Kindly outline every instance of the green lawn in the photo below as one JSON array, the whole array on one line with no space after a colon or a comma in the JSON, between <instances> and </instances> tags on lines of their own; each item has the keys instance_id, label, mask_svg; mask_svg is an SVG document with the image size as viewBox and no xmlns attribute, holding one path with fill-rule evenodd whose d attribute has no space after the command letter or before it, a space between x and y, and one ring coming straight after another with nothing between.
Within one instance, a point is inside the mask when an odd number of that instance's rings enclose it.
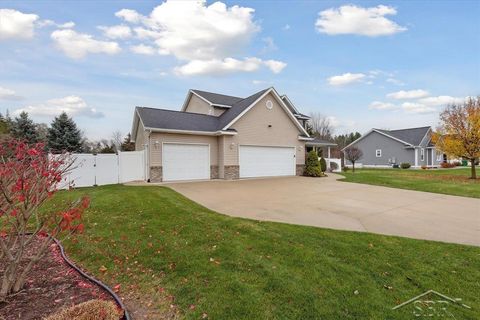
<instances>
[{"instance_id":1,"label":"green lawn","mask_svg":"<svg viewBox=\"0 0 480 320\"><path fill-rule=\"evenodd\" d=\"M357 169L355 173L351 171L341 173L346 177L343 181L385 186L390 187L430 192L469 197L480 198L480 178L475 180L468 179L470 172L470 168L462 168L460 169L440 169L418 170L410 169L406 170L402 169Z\"/></svg>"},{"instance_id":2,"label":"green lawn","mask_svg":"<svg viewBox=\"0 0 480 320\"><path fill-rule=\"evenodd\" d=\"M458 319L479 319L480 312L480 248L363 233L337 231L318 228L248 220L228 217L208 210L166 187L131 187L118 185L81 189L71 192L61 192L53 198L54 203L66 198L88 193L91 197L91 207L85 214L85 233L75 241L66 242L67 253L87 270L110 285L121 284L121 294L134 294L142 296L144 305L161 310L168 309L170 303L176 305L182 317L199 320L204 312L213 319L412 319L412 308L392 311L392 307L429 289L433 289L450 296L460 298L473 309L454 306L450 308ZM105 266L108 271L100 272L100 266Z\"/></svg>"}]
</instances>

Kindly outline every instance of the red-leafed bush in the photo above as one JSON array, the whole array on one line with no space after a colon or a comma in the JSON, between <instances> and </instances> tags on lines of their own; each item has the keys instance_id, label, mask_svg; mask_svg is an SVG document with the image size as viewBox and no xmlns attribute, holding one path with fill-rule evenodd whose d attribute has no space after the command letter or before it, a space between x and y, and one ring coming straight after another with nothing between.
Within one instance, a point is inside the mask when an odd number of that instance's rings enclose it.
<instances>
[{"instance_id":1,"label":"red-leafed bush","mask_svg":"<svg viewBox=\"0 0 480 320\"><path fill-rule=\"evenodd\" d=\"M456 165L453 163L446 162L442 162L441 165L442 168L454 168Z\"/></svg>"},{"instance_id":2,"label":"red-leafed bush","mask_svg":"<svg viewBox=\"0 0 480 320\"><path fill-rule=\"evenodd\" d=\"M0 291L0 301L4 300L8 295L17 292L23 287L27 276L34 264L40 260L53 240L46 235L68 237L74 233L83 231L81 220L82 213L89 205L89 198L79 199L54 210L40 210L41 205L61 188L70 187L65 178L73 167L74 159L67 154L49 156L46 152L43 144L29 145L21 141L11 140L0 144L0 261L3 265L3 273ZM32 242L36 239L40 239L40 245L31 250Z\"/></svg>"}]
</instances>

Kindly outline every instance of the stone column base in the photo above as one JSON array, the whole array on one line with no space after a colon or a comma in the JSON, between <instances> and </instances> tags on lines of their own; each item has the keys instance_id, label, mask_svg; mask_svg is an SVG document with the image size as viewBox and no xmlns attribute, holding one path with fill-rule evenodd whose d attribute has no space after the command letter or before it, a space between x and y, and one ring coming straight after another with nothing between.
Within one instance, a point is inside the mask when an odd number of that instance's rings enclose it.
<instances>
[{"instance_id":1,"label":"stone column base","mask_svg":"<svg viewBox=\"0 0 480 320\"><path fill-rule=\"evenodd\" d=\"M305 165L298 165L297 163L296 168L296 175L299 176L303 176L304 174L305 169Z\"/></svg>"},{"instance_id":2,"label":"stone column base","mask_svg":"<svg viewBox=\"0 0 480 320\"><path fill-rule=\"evenodd\" d=\"M210 179L218 179L219 177L219 167L215 165L211 165L210 168Z\"/></svg>"},{"instance_id":3,"label":"stone column base","mask_svg":"<svg viewBox=\"0 0 480 320\"><path fill-rule=\"evenodd\" d=\"M224 179L228 180L232 180L239 179L239 166L237 165L232 165L228 166L224 166Z\"/></svg>"},{"instance_id":4,"label":"stone column base","mask_svg":"<svg viewBox=\"0 0 480 320\"><path fill-rule=\"evenodd\" d=\"M162 182L163 178L163 173L162 166L153 166L151 167L150 168L150 182Z\"/></svg>"}]
</instances>

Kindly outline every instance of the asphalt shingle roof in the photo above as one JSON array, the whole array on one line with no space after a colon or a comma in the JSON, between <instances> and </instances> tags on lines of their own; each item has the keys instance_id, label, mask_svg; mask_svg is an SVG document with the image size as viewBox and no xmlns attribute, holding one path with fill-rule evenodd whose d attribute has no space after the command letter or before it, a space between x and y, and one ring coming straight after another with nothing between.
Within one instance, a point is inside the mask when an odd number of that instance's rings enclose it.
<instances>
[{"instance_id":1,"label":"asphalt shingle roof","mask_svg":"<svg viewBox=\"0 0 480 320\"><path fill-rule=\"evenodd\" d=\"M269 89L265 89L254 94L244 99L235 97L213 94L218 96L231 98L231 101L236 98L238 100L219 117L210 115L161 109L142 107L137 107L138 113L145 127L153 128L179 130L201 131L214 132L222 129L246 109ZM222 98L216 99L216 103L224 102L220 104L226 104L227 99ZM194 91L198 94L198 89ZM208 100L213 103L215 101Z\"/></svg>"},{"instance_id":2,"label":"asphalt shingle roof","mask_svg":"<svg viewBox=\"0 0 480 320\"><path fill-rule=\"evenodd\" d=\"M306 145L321 145L332 146L336 146L338 145L334 142L327 140L318 138L318 137L313 138L315 139L306 142Z\"/></svg>"},{"instance_id":3,"label":"asphalt shingle roof","mask_svg":"<svg viewBox=\"0 0 480 320\"><path fill-rule=\"evenodd\" d=\"M430 128L429 126L425 127L413 128L406 129L392 130L388 130L376 129L376 130L384 133L398 139L416 146L420 145L420 144L422 140L425 136Z\"/></svg>"},{"instance_id":4,"label":"asphalt shingle roof","mask_svg":"<svg viewBox=\"0 0 480 320\"><path fill-rule=\"evenodd\" d=\"M244 99L243 98L226 95L225 95L214 93L198 90L190 90L201 96L210 102L215 105L223 105L232 106L237 102Z\"/></svg>"}]
</instances>

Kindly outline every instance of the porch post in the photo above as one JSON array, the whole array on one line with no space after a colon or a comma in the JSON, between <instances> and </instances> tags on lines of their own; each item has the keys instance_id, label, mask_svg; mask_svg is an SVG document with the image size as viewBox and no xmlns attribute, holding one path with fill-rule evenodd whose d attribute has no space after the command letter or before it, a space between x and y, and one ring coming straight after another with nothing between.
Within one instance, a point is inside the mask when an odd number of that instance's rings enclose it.
<instances>
[{"instance_id":1,"label":"porch post","mask_svg":"<svg viewBox=\"0 0 480 320\"><path fill-rule=\"evenodd\" d=\"M415 150L415 167L418 167L418 150L417 148L413 149Z\"/></svg>"},{"instance_id":2,"label":"porch post","mask_svg":"<svg viewBox=\"0 0 480 320\"><path fill-rule=\"evenodd\" d=\"M331 156L331 152L330 154L331 149L329 145L328 147L328 157L330 160Z\"/></svg>"}]
</instances>

